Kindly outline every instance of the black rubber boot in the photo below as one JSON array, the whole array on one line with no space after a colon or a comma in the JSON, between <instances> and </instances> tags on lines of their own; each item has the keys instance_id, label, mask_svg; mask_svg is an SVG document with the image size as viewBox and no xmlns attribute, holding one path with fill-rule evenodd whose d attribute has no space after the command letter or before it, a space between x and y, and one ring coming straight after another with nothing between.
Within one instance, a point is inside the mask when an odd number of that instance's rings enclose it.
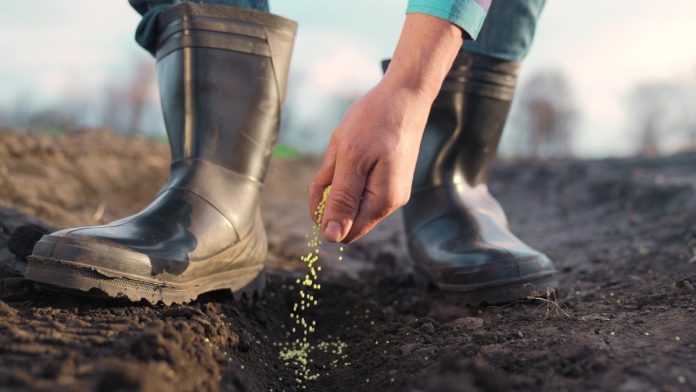
<instances>
[{"instance_id":1,"label":"black rubber boot","mask_svg":"<svg viewBox=\"0 0 696 392\"><path fill-rule=\"evenodd\" d=\"M410 201L403 209L410 253L415 261L427 271L441 289L461 291L463 302L473 305L503 303L526 298L534 288L541 291L557 285L554 266L546 256L526 245L510 232L505 214L498 202L489 192L486 185L486 176L497 149L516 85L518 63L461 52L433 105L421 145Z\"/></svg>"},{"instance_id":2,"label":"black rubber boot","mask_svg":"<svg viewBox=\"0 0 696 392\"><path fill-rule=\"evenodd\" d=\"M43 237L35 246L26 271L26 279L70 289L103 292L109 296L169 304L190 301L203 292L229 288L237 297L243 293L252 294L263 287L267 240L260 216L259 196L277 136L296 24L278 16L226 6L183 3L161 13L158 23L157 70L163 111L172 152L171 177L151 204L135 215L101 226L67 229Z\"/></svg>"}]
</instances>

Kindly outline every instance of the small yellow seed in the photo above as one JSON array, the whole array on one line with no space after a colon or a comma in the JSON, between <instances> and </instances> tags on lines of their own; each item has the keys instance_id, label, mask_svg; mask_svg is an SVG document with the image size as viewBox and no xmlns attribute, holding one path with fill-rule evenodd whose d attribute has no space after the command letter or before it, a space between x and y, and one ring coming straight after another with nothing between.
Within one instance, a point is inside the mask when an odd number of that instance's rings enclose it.
<instances>
[{"instance_id":1,"label":"small yellow seed","mask_svg":"<svg viewBox=\"0 0 696 392\"><path fill-rule=\"evenodd\" d=\"M321 289L321 285L318 282L318 272L322 271L321 266L317 265L319 261L319 245L323 244L320 239L321 231L320 224L330 192L330 186L324 189L321 202L317 206L315 213L316 221L311 235L304 236L310 240L306 243L310 251L305 255L299 258L306 266L308 272L303 279L296 279L299 292L299 302L295 302L290 314L295 325L299 327L299 332L294 326L286 335L289 339L291 335L295 336L294 340L279 344L281 348L279 355L282 362L287 366L293 366L298 384L318 379L321 373L313 373L308 364L314 363L312 356L317 352L329 353L338 357L326 365L331 368L337 368L339 359L346 359L347 355L342 354L348 345L328 334L328 340L321 340L315 344L309 342L307 336L316 331L316 320L306 320L304 312L306 308L319 305L312 293ZM295 291L295 286L291 285L286 288ZM344 366L349 366L351 362L344 362ZM306 385L300 385L301 389L306 389ZM342 246L339 252L343 252ZM339 260L343 260L340 255Z\"/></svg>"}]
</instances>

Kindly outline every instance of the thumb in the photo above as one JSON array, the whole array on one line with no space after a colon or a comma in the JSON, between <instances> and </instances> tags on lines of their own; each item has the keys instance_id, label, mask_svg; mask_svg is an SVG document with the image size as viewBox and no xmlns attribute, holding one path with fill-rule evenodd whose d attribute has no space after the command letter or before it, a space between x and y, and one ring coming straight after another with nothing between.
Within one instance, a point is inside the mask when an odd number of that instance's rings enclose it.
<instances>
[{"instance_id":1,"label":"thumb","mask_svg":"<svg viewBox=\"0 0 696 392\"><path fill-rule=\"evenodd\" d=\"M367 170L361 169L359 164L350 164L348 160L338 157L334 174L331 191L328 198L322 221L324 237L330 242L339 242L345 238L352 226L359 209L363 192L365 188L365 184L367 176Z\"/></svg>"}]
</instances>

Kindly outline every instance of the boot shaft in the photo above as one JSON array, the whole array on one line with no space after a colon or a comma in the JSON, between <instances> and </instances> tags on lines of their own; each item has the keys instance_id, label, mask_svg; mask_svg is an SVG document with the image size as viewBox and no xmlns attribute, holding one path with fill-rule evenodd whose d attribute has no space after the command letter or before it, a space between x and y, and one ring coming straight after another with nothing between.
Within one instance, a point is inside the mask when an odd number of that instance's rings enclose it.
<instances>
[{"instance_id":1,"label":"boot shaft","mask_svg":"<svg viewBox=\"0 0 696 392\"><path fill-rule=\"evenodd\" d=\"M278 16L226 6L183 3L163 12L158 19L158 42L156 54L162 108L171 147L173 165L182 160L200 160L208 162L259 182L264 182L268 164L277 136L286 88L290 61L296 29L296 23Z\"/></svg>"},{"instance_id":2,"label":"boot shaft","mask_svg":"<svg viewBox=\"0 0 696 392\"><path fill-rule=\"evenodd\" d=\"M466 181L471 187L485 182L489 166L495 156L512 100L517 78L518 63L500 60L485 56L462 52L457 58L433 104L421 145L413 186L414 192L420 189Z\"/></svg>"}]
</instances>

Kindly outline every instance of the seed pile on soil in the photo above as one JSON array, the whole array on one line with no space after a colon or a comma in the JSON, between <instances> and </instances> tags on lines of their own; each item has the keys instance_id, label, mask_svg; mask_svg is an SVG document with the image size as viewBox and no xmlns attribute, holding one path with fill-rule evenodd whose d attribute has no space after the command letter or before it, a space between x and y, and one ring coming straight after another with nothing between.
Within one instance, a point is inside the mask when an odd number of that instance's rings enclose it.
<instances>
[{"instance_id":1,"label":"seed pile on soil","mask_svg":"<svg viewBox=\"0 0 696 392\"><path fill-rule=\"evenodd\" d=\"M109 301L56 292L28 282L12 271L22 269L22 260L7 249L26 249L40 230L101 222L129 214L147 204L167 175L167 147L157 142L123 137L104 131L83 131L54 139L19 133L0 133L0 348L0 390L283 391L297 390L394 391L602 390L611 391L688 391L696 389L696 259L696 153L686 153L668 158L546 162L521 161L497 164L491 175L491 189L506 209L515 233L556 261L562 286L555 303L535 298L506 306L470 308L458 305L457 296L436 290L413 267L406 252L398 213L354 246L347 247L343 262L338 262L338 250L322 247L321 301L306 314L318 324L316 340L344 339L347 365L325 369L310 364L310 370L323 373L315 380L298 384L293 368L284 365L276 346L285 341L295 291L288 288L305 275L300 262L312 223L306 210L306 187L320 161L314 158L273 162L263 197L264 217L270 240L270 276L266 292L260 299L235 302L229 293L211 293L190 304L167 307Z\"/></svg>"}]
</instances>

